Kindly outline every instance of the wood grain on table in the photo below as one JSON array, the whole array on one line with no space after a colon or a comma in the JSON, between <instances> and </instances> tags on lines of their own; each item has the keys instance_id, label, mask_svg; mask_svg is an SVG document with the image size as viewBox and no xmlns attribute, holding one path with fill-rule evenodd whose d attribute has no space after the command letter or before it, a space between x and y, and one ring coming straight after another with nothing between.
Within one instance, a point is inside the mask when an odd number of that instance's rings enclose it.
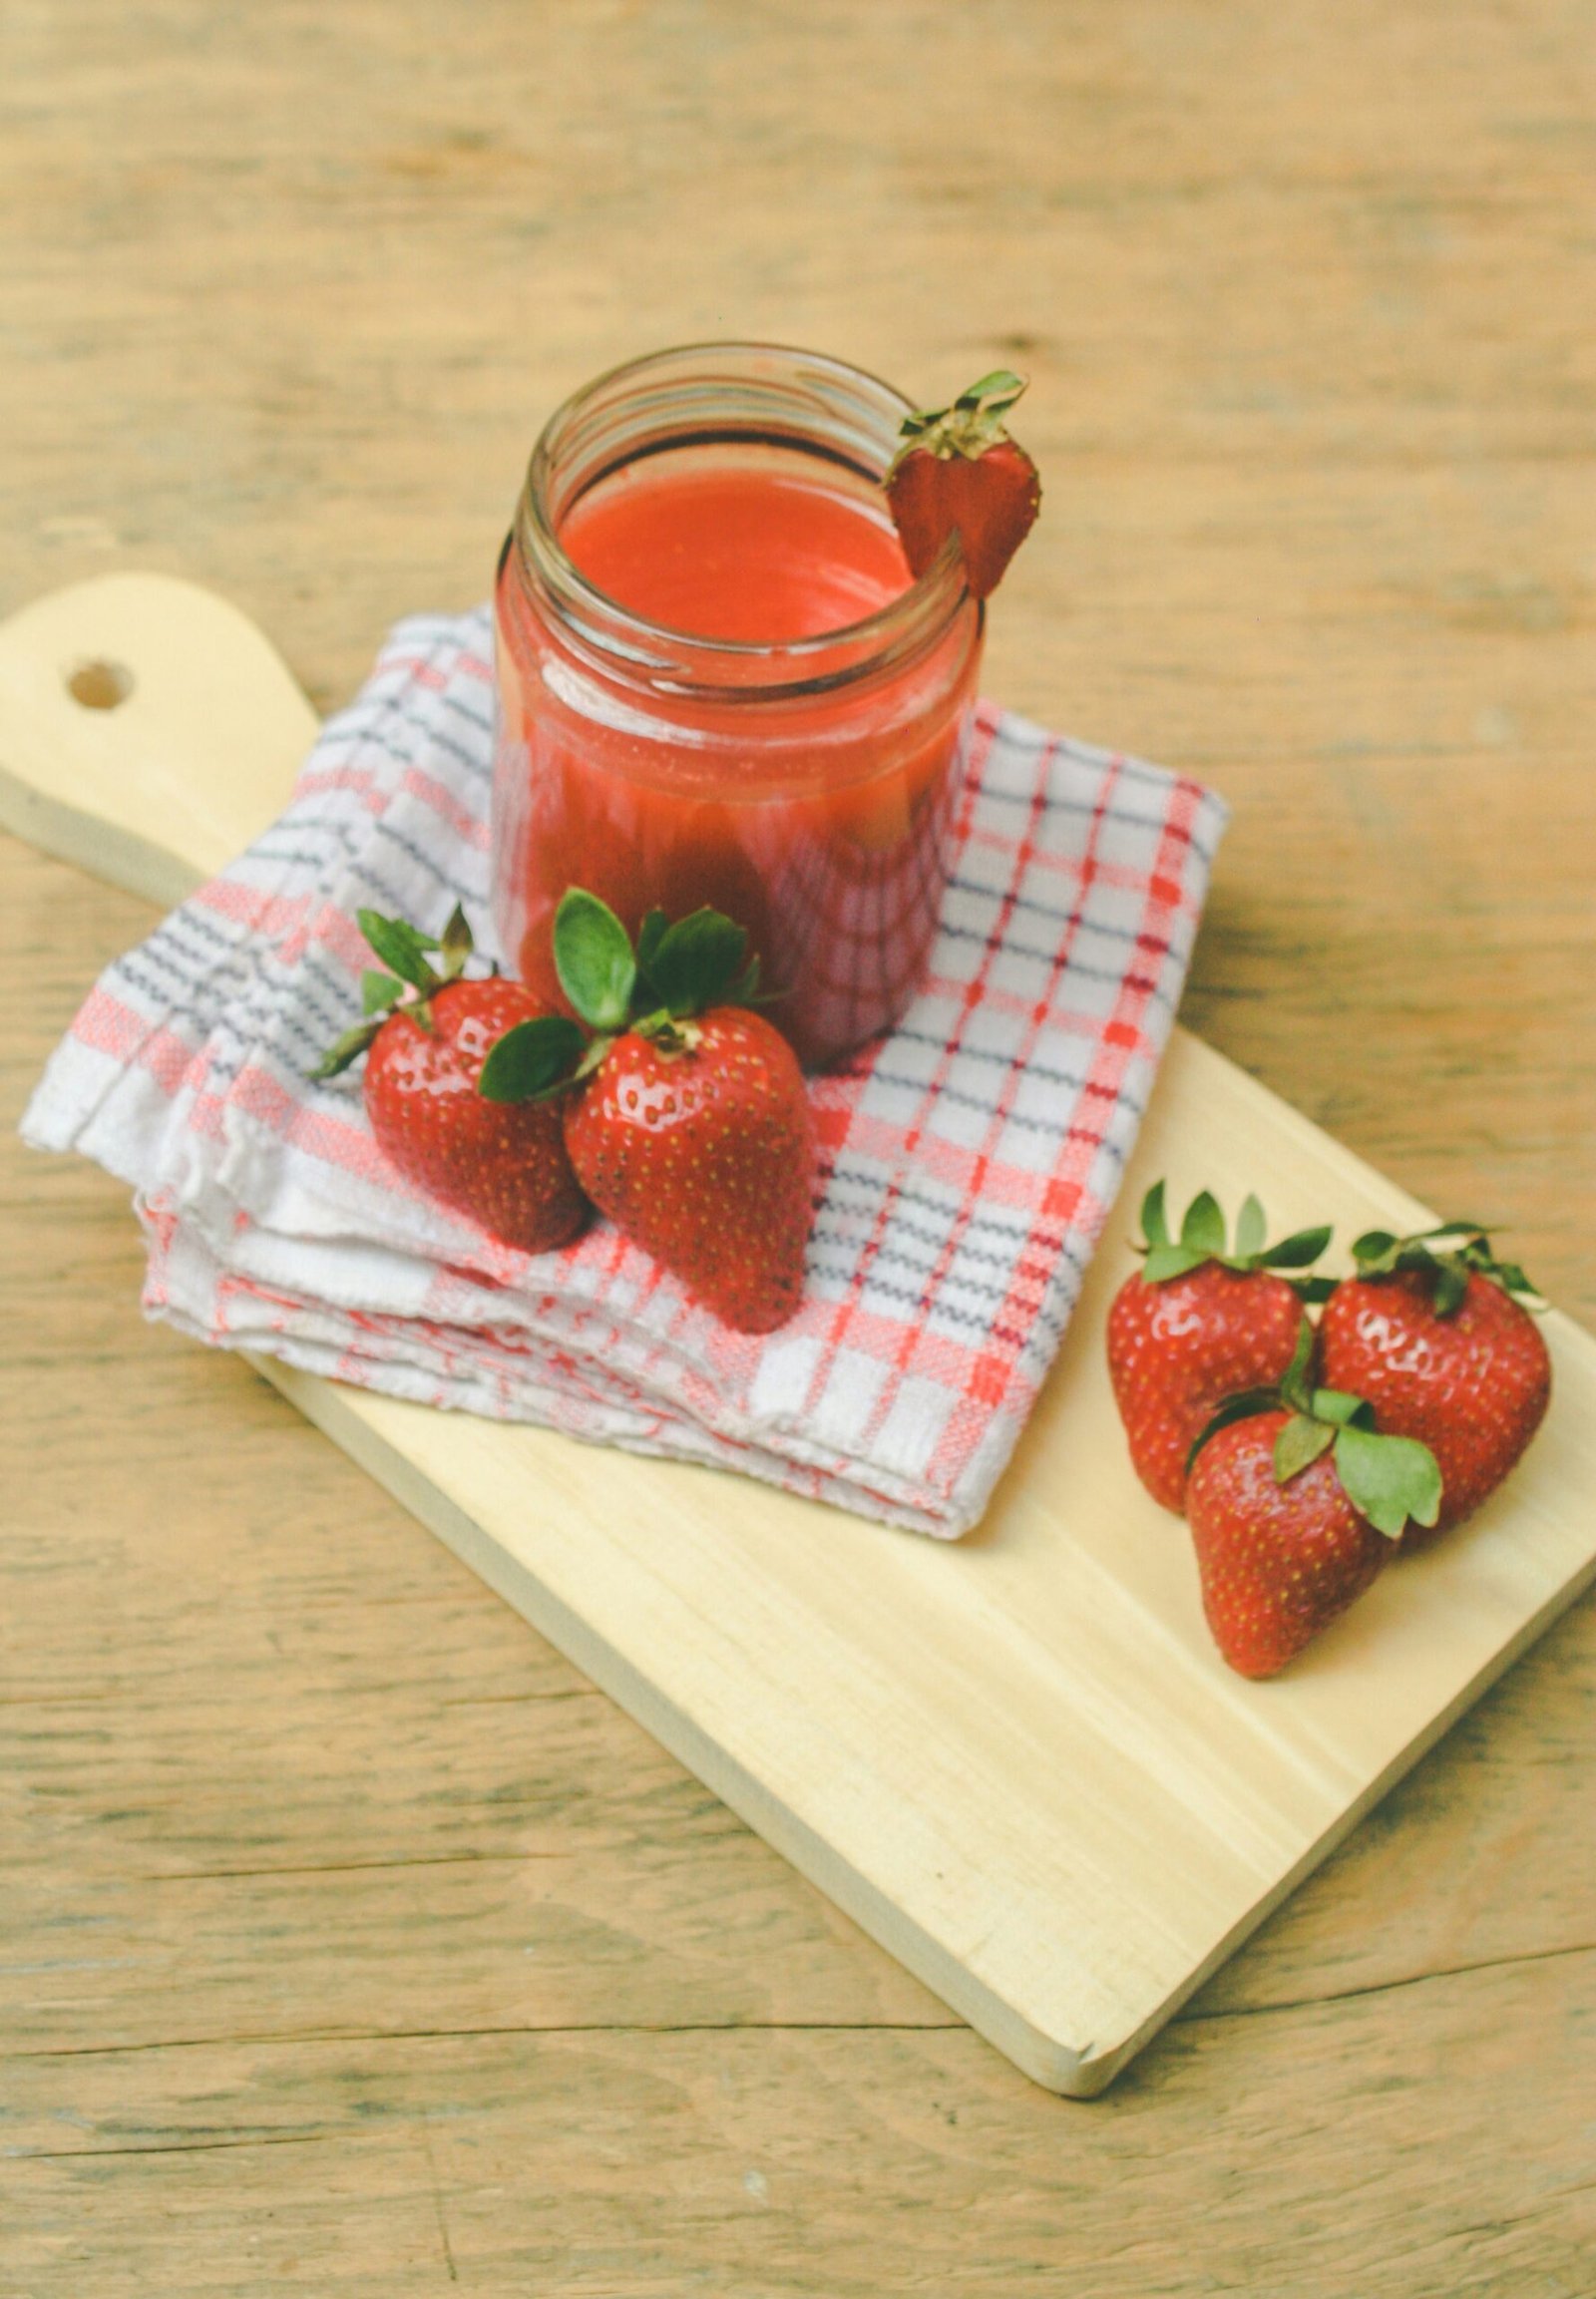
<instances>
[{"instance_id":1,"label":"wood grain on table","mask_svg":"<svg viewBox=\"0 0 1596 2299\"><path fill-rule=\"evenodd\" d=\"M407 0L258 11L60 0L0 17L1 607L115 566L159 565L231 595L271 633L322 708L347 696L396 613L481 596L534 430L557 398L608 362L666 341L733 332L817 343L938 398L1001 358L1026 366L1045 513L994 613L989 690L1029 714L1205 775L1235 804L1185 1018L1421 1199L1496 1223L1561 1307L1596 1320L1590 1150L1596 1106L1593 290L1596 11L1582 1L1126 5L482 5L450 21ZM1102 2102L1072 2107L1038 2094L854 1931L244 1369L140 1323L138 1246L122 1193L96 1171L23 1155L9 1126L87 980L152 914L5 842L4 1521L0 2291L33 2294L487 2291L550 2294L1259 2293L1585 2299L1596 2254L1591 1606L1555 1629Z\"/></svg>"}]
</instances>

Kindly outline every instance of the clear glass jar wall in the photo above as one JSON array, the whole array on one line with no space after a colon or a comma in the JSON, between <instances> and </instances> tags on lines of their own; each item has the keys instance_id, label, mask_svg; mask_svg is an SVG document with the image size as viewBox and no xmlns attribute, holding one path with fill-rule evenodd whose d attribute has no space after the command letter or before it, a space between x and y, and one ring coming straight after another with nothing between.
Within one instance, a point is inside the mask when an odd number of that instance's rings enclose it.
<instances>
[{"instance_id":1,"label":"clear glass jar wall","mask_svg":"<svg viewBox=\"0 0 1596 2299\"><path fill-rule=\"evenodd\" d=\"M561 408L540 439L500 571L496 602L499 711L493 815L495 911L504 947L529 983L556 996L550 927L569 885L598 893L632 930L653 905L675 917L708 902L744 925L781 999L770 1010L809 1067L830 1064L898 1017L923 978L946 880L950 833L967 757L983 626L952 545L919 581L911 580L892 533L881 486L908 402L874 378L819 356L761 346L713 345L662 354L603 376ZM661 613L716 625L677 629Z\"/></svg>"}]
</instances>

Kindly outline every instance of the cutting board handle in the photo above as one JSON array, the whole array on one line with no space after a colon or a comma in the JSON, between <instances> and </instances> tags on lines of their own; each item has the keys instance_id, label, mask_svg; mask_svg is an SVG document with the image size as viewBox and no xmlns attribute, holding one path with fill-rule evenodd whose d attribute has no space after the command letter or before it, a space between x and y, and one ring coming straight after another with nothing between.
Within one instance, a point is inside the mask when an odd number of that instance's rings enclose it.
<instances>
[{"instance_id":1,"label":"cutting board handle","mask_svg":"<svg viewBox=\"0 0 1596 2299\"><path fill-rule=\"evenodd\" d=\"M156 574L128 573L98 577L46 595L0 624L0 823L38 848L168 908L227 863L282 810L297 768L319 731L317 716L281 657L243 613L198 585Z\"/></svg>"}]
</instances>

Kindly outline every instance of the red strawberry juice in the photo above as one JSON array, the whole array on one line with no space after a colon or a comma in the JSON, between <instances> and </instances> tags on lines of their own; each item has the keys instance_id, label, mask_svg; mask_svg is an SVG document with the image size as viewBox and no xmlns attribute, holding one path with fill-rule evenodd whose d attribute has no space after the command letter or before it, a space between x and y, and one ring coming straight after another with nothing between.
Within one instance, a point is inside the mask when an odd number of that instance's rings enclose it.
<instances>
[{"instance_id":1,"label":"red strawberry juice","mask_svg":"<svg viewBox=\"0 0 1596 2299\"><path fill-rule=\"evenodd\" d=\"M865 619L910 587L912 576L891 521L769 459L706 460L689 455L662 456L639 466L610 488L578 504L561 529L561 542L583 575L613 600L652 622L699 635L772 645L834 631Z\"/></svg>"},{"instance_id":2,"label":"red strawberry juice","mask_svg":"<svg viewBox=\"0 0 1596 2299\"><path fill-rule=\"evenodd\" d=\"M949 837L967 752L983 625L953 558L913 582L879 488L902 403L873 380L842 441L806 438L777 363L805 356L747 350L752 382L730 346L639 363L632 375L696 357L730 369L730 422L707 422L701 390L677 433L657 421L641 452L615 452L613 402L597 451L563 491L559 456L540 449L498 582L497 629L500 718L494 802L494 907L507 954L535 989L557 995L550 927L561 896L573 884L598 892L630 928L655 904L674 918L707 902L744 925L781 999L768 1010L810 1067L830 1063L899 1016L923 976L946 880ZM855 372L814 361L823 383Z\"/></svg>"}]
</instances>

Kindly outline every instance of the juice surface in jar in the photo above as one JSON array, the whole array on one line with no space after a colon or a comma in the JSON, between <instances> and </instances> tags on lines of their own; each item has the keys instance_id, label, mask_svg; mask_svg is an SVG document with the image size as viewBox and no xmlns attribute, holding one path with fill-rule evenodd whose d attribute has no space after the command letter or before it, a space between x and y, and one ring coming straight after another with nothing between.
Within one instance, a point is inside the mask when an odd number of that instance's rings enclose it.
<instances>
[{"instance_id":1,"label":"juice surface in jar","mask_svg":"<svg viewBox=\"0 0 1596 2299\"><path fill-rule=\"evenodd\" d=\"M550 929L562 894L575 884L600 895L632 931L651 906L674 918L707 902L743 925L780 999L768 1010L809 1067L832 1062L898 1017L923 977L946 880L949 836L965 767L981 635L981 611L967 596L955 558L913 583L878 486L896 429L897 397L871 383L885 401L871 439L848 460L766 420L714 430L694 401L695 427L610 458L563 498L546 468L544 520L523 513L502 566L496 606L500 711L494 806L495 912L507 952L532 986L558 996Z\"/></svg>"},{"instance_id":2,"label":"juice surface in jar","mask_svg":"<svg viewBox=\"0 0 1596 2299\"><path fill-rule=\"evenodd\" d=\"M651 622L706 637L775 644L837 630L863 620L909 588L913 580L891 519L758 452L732 456L680 450L648 458L577 504L561 528L561 543L580 572L610 598Z\"/></svg>"}]
</instances>

